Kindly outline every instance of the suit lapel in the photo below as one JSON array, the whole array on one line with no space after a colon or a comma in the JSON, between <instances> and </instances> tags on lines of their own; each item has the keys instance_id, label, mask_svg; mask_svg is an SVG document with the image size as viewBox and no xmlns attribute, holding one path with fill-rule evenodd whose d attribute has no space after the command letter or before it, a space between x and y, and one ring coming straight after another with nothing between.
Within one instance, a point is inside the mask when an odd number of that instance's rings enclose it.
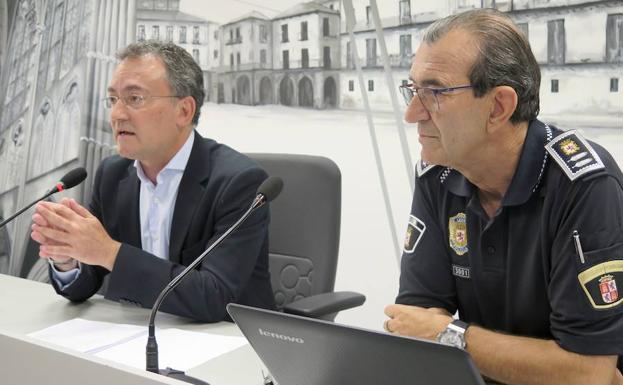
<instances>
[{"instance_id":1,"label":"suit lapel","mask_svg":"<svg viewBox=\"0 0 623 385\"><path fill-rule=\"evenodd\" d=\"M119 182L118 189L117 202L118 212L127 214L120 220L119 227L119 236L122 241L138 247L142 246L140 231L140 214L139 207L140 183L136 174L136 170L132 164L128 168L128 176Z\"/></svg>"},{"instance_id":2,"label":"suit lapel","mask_svg":"<svg viewBox=\"0 0 623 385\"><path fill-rule=\"evenodd\" d=\"M189 228L194 216L195 210L201 201L201 198L204 192L204 186L203 182L209 177L210 171L210 149L207 141L195 132L195 139L187 165L179 185L171 227L169 250L169 258L172 262L181 263L181 250Z\"/></svg>"}]
</instances>

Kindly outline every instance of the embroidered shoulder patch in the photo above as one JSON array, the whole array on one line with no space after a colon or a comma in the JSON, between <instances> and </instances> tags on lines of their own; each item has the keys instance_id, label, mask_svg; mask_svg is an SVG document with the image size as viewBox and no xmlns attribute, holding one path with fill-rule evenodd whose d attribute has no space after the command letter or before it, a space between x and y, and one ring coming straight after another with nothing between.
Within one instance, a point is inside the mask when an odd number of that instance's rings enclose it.
<instances>
[{"instance_id":1,"label":"embroidered shoulder patch","mask_svg":"<svg viewBox=\"0 0 623 385\"><path fill-rule=\"evenodd\" d=\"M416 173L417 177L421 177L429 171L436 167L437 166L433 164L429 164L422 160L419 160L416 165Z\"/></svg>"},{"instance_id":2,"label":"embroidered shoulder patch","mask_svg":"<svg viewBox=\"0 0 623 385\"><path fill-rule=\"evenodd\" d=\"M448 226L449 230L449 243L450 247L454 250L457 255L461 256L468 252L467 226L466 221L466 213L459 213L454 216L449 218L449 222Z\"/></svg>"},{"instance_id":3,"label":"embroidered shoulder patch","mask_svg":"<svg viewBox=\"0 0 623 385\"><path fill-rule=\"evenodd\" d=\"M582 272L578 275L578 279L593 308L599 310L603 310L619 306L623 301L623 293L618 293L618 285L623 285L623 260L615 260L598 264Z\"/></svg>"},{"instance_id":4,"label":"embroidered shoulder patch","mask_svg":"<svg viewBox=\"0 0 623 385\"><path fill-rule=\"evenodd\" d=\"M566 174L570 180L574 180L588 173L605 168L604 164L588 141L584 138L576 131L566 131L545 145L546 150Z\"/></svg>"},{"instance_id":5,"label":"embroidered shoulder patch","mask_svg":"<svg viewBox=\"0 0 623 385\"><path fill-rule=\"evenodd\" d=\"M408 222L407 231L405 237L403 251L406 253L413 253L424 233L426 229L425 223L415 216L411 215Z\"/></svg>"}]
</instances>

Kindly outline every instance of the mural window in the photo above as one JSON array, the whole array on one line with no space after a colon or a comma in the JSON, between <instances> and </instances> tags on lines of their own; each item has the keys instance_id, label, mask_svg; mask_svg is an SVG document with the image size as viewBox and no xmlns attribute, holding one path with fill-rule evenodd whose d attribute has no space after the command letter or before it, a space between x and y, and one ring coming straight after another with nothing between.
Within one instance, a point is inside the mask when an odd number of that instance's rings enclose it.
<instances>
[{"instance_id":1,"label":"mural window","mask_svg":"<svg viewBox=\"0 0 623 385\"><path fill-rule=\"evenodd\" d=\"M232 68L233 70L234 64L234 57L233 53L231 54L230 55L230 68Z\"/></svg>"},{"instance_id":2,"label":"mural window","mask_svg":"<svg viewBox=\"0 0 623 385\"><path fill-rule=\"evenodd\" d=\"M48 33L52 27L54 7L54 2L49 1L47 7L44 24L47 32L42 34L42 43L40 57L39 71L38 76L37 91L37 95L41 95L46 85L47 81L48 65L48 61L51 37L50 33Z\"/></svg>"},{"instance_id":3,"label":"mural window","mask_svg":"<svg viewBox=\"0 0 623 385\"><path fill-rule=\"evenodd\" d=\"M527 40L529 39L529 25L526 21L526 23L518 23L517 25Z\"/></svg>"},{"instance_id":4,"label":"mural window","mask_svg":"<svg viewBox=\"0 0 623 385\"><path fill-rule=\"evenodd\" d=\"M187 33L186 26L181 26L179 29L179 43L184 44L187 42Z\"/></svg>"},{"instance_id":5,"label":"mural window","mask_svg":"<svg viewBox=\"0 0 623 385\"><path fill-rule=\"evenodd\" d=\"M218 58L218 50L214 50L213 53L213 58L216 59Z\"/></svg>"},{"instance_id":6,"label":"mural window","mask_svg":"<svg viewBox=\"0 0 623 385\"><path fill-rule=\"evenodd\" d=\"M606 60L609 62L623 62L623 14L611 14L607 16L606 33Z\"/></svg>"},{"instance_id":7,"label":"mural window","mask_svg":"<svg viewBox=\"0 0 623 385\"><path fill-rule=\"evenodd\" d=\"M146 40L145 29L145 25L138 25L138 34L137 39L139 42L144 41Z\"/></svg>"},{"instance_id":8,"label":"mural window","mask_svg":"<svg viewBox=\"0 0 623 385\"><path fill-rule=\"evenodd\" d=\"M259 28L259 41L262 43L266 43L268 39L268 35L266 26L264 25L260 25Z\"/></svg>"},{"instance_id":9,"label":"mural window","mask_svg":"<svg viewBox=\"0 0 623 385\"><path fill-rule=\"evenodd\" d=\"M302 21L301 24L300 29L301 27L300 35L300 39L301 41L305 41L308 40L308 25L307 21Z\"/></svg>"},{"instance_id":10,"label":"mural window","mask_svg":"<svg viewBox=\"0 0 623 385\"><path fill-rule=\"evenodd\" d=\"M406 34L404 35L400 35L399 39L400 47L400 63L399 63L401 67L407 67L410 65L410 61L412 54L412 38L411 34Z\"/></svg>"},{"instance_id":11,"label":"mural window","mask_svg":"<svg viewBox=\"0 0 623 385\"><path fill-rule=\"evenodd\" d=\"M369 27L371 25L372 17L371 10L371 6L366 6L366 23Z\"/></svg>"},{"instance_id":12,"label":"mural window","mask_svg":"<svg viewBox=\"0 0 623 385\"><path fill-rule=\"evenodd\" d=\"M34 25L30 25L25 18L30 14L34 14L34 2L21 2L18 8L20 16L16 18L15 25L13 29L11 41L8 46L6 61L6 67L16 69L12 71L8 71L8 84L4 98L4 102L0 106L2 110L2 122L0 126L0 133L8 129L22 114L28 106L26 99L26 95L27 91L30 86L30 82L27 76L27 69L34 63L31 59L34 50L35 40L28 37L35 36L34 29Z\"/></svg>"},{"instance_id":13,"label":"mural window","mask_svg":"<svg viewBox=\"0 0 623 385\"><path fill-rule=\"evenodd\" d=\"M160 10L166 10L167 8L167 1L165 0L156 0L155 7L155 9Z\"/></svg>"},{"instance_id":14,"label":"mural window","mask_svg":"<svg viewBox=\"0 0 623 385\"><path fill-rule=\"evenodd\" d=\"M354 58L353 53L351 47L351 43L350 41L346 43L346 65L348 69L354 69L355 67Z\"/></svg>"},{"instance_id":15,"label":"mural window","mask_svg":"<svg viewBox=\"0 0 623 385\"><path fill-rule=\"evenodd\" d=\"M288 25L286 24L282 24L281 27L281 31L282 37L281 42L285 42L284 43L289 41L288 36Z\"/></svg>"},{"instance_id":16,"label":"mural window","mask_svg":"<svg viewBox=\"0 0 623 385\"><path fill-rule=\"evenodd\" d=\"M266 49L261 49L260 52L260 64L266 64L267 60L266 60L267 58L266 53Z\"/></svg>"},{"instance_id":17,"label":"mural window","mask_svg":"<svg viewBox=\"0 0 623 385\"><path fill-rule=\"evenodd\" d=\"M368 91L372 92L373 90L374 92L374 80L368 80Z\"/></svg>"},{"instance_id":18,"label":"mural window","mask_svg":"<svg viewBox=\"0 0 623 385\"><path fill-rule=\"evenodd\" d=\"M619 90L619 78L611 78L610 81L610 92L618 92Z\"/></svg>"},{"instance_id":19,"label":"mural window","mask_svg":"<svg viewBox=\"0 0 623 385\"><path fill-rule=\"evenodd\" d=\"M232 44L234 41L233 29L230 29L229 32L229 36L230 34L228 44Z\"/></svg>"},{"instance_id":20,"label":"mural window","mask_svg":"<svg viewBox=\"0 0 623 385\"><path fill-rule=\"evenodd\" d=\"M565 64L565 36L564 19L550 20L547 25L548 29L548 64Z\"/></svg>"},{"instance_id":21,"label":"mural window","mask_svg":"<svg viewBox=\"0 0 623 385\"><path fill-rule=\"evenodd\" d=\"M411 22L410 0L399 0L399 19L401 24L405 24Z\"/></svg>"},{"instance_id":22,"label":"mural window","mask_svg":"<svg viewBox=\"0 0 623 385\"><path fill-rule=\"evenodd\" d=\"M287 50L283 50L282 53L283 70L284 69L289 69L289 51Z\"/></svg>"},{"instance_id":23,"label":"mural window","mask_svg":"<svg viewBox=\"0 0 623 385\"><path fill-rule=\"evenodd\" d=\"M557 79L551 79L551 93L558 93L559 91L559 80Z\"/></svg>"},{"instance_id":24,"label":"mural window","mask_svg":"<svg viewBox=\"0 0 623 385\"><path fill-rule=\"evenodd\" d=\"M193 49L192 53L194 60L198 63L196 64L201 64L200 61L200 56L199 49Z\"/></svg>"},{"instance_id":25,"label":"mural window","mask_svg":"<svg viewBox=\"0 0 623 385\"><path fill-rule=\"evenodd\" d=\"M323 20L323 37L329 37L330 35L330 28L329 19L328 17L324 17Z\"/></svg>"},{"instance_id":26,"label":"mural window","mask_svg":"<svg viewBox=\"0 0 623 385\"><path fill-rule=\"evenodd\" d=\"M237 54L236 52L236 60L237 66L240 66L241 62L241 55L239 51Z\"/></svg>"},{"instance_id":27,"label":"mural window","mask_svg":"<svg viewBox=\"0 0 623 385\"><path fill-rule=\"evenodd\" d=\"M214 33L214 40L218 40L218 35L219 37L218 33L218 30L215 30Z\"/></svg>"},{"instance_id":28,"label":"mural window","mask_svg":"<svg viewBox=\"0 0 623 385\"><path fill-rule=\"evenodd\" d=\"M83 2L78 0L70 0L66 2L66 12L64 21L63 44L61 59L61 68L60 77L64 76L73 66L77 61L76 53L78 42L78 30L80 18L80 7Z\"/></svg>"},{"instance_id":29,"label":"mural window","mask_svg":"<svg viewBox=\"0 0 623 385\"><path fill-rule=\"evenodd\" d=\"M155 40L159 40L160 39L159 32L159 26L152 26L152 36L151 38Z\"/></svg>"},{"instance_id":30,"label":"mural window","mask_svg":"<svg viewBox=\"0 0 623 385\"><path fill-rule=\"evenodd\" d=\"M173 26L167 26L166 29L166 41L169 42L173 42L173 34L174 34L173 30Z\"/></svg>"},{"instance_id":31,"label":"mural window","mask_svg":"<svg viewBox=\"0 0 623 385\"><path fill-rule=\"evenodd\" d=\"M235 30L235 42L237 43L241 43L242 41L242 39L240 31L240 27L237 27Z\"/></svg>"},{"instance_id":32,"label":"mural window","mask_svg":"<svg viewBox=\"0 0 623 385\"><path fill-rule=\"evenodd\" d=\"M301 68L309 68L309 53L307 48L305 48L301 50Z\"/></svg>"},{"instance_id":33,"label":"mural window","mask_svg":"<svg viewBox=\"0 0 623 385\"><path fill-rule=\"evenodd\" d=\"M332 68L331 67L331 51L329 46L325 46L324 48L323 46L323 68L328 69Z\"/></svg>"},{"instance_id":34,"label":"mural window","mask_svg":"<svg viewBox=\"0 0 623 385\"><path fill-rule=\"evenodd\" d=\"M348 90L351 92L355 91L354 90L354 80L349 80L348 85Z\"/></svg>"},{"instance_id":35,"label":"mural window","mask_svg":"<svg viewBox=\"0 0 623 385\"><path fill-rule=\"evenodd\" d=\"M58 70L60 66L63 31L63 23L65 2L57 2L54 12L54 16L51 34L52 36L49 58L47 81L46 87L48 90L57 78Z\"/></svg>"},{"instance_id":36,"label":"mural window","mask_svg":"<svg viewBox=\"0 0 623 385\"><path fill-rule=\"evenodd\" d=\"M376 42L376 38L368 38L370 39L366 39L366 66L369 67L375 67L377 64Z\"/></svg>"},{"instance_id":37,"label":"mural window","mask_svg":"<svg viewBox=\"0 0 623 385\"><path fill-rule=\"evenodd\" d=\"M200 33L199 26L193 26L193 44L200 44Z\"/></svg>"}]
</instances>

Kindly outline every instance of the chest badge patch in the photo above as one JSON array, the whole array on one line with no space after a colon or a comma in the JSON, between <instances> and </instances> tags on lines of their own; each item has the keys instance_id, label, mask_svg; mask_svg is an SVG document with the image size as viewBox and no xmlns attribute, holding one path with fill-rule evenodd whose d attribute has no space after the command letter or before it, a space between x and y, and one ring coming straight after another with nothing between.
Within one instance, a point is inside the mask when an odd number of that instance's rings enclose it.
<instances>
[{"instance_id":1,"label":"chest badge patch","mask_svg":"<svg viewBox=\"0 0 623 385\"><path fill-rule=\"evenodd\" d=\"M578 275L578 279L593 308L600 310L612 308L617 306L623 303L623 299L618 292L617 281L623 282L623 260L615 260L598 264L582 272Z\"/></svg>"},{"instance_id":2,"label":"chest badge patch","mask_svg":"<svg viewBox=\"0 0 623 385\"><path fill-rule=\"evenodd\" d=\"M403 249L405 253L413 253L424 233L426 229L425 223L415 216L411 215L408 224L404 242L404 247Z\"/></svg>"},{"instance_id":3,"label":"chest badge patch","mask_svg":"<svg viewBox=\"0 0 623 385\"><path fill-rule=\"evenodd\" d=\"M448 226L449 230L449 243L450 247L454 250L456 254L460 256L465 254L468 250L467 243L467 232L466 217L465 213L459 213L454 216L449 218L449 222Z\"/></svg>"}]
</instances>

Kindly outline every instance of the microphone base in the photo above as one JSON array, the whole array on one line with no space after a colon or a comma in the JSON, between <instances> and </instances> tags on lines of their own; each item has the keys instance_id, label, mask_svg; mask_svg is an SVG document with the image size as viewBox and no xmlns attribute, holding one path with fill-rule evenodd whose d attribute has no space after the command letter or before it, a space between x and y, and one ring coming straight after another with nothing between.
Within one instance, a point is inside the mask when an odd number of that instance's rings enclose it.
<instances>
[{"instance_id":1,"label":"microphone base","mask_svg":"<svg viewBox=\"0 0 623 385\"><path fill-rule=\"evenodd\" d=\"M178 370L167 367L166 369L160 369L158 374L165 376L176 379L177 380L196 385L209 385L209 383L191 376L186 375L183 371Z\"/></svg>"}]
</instances>

